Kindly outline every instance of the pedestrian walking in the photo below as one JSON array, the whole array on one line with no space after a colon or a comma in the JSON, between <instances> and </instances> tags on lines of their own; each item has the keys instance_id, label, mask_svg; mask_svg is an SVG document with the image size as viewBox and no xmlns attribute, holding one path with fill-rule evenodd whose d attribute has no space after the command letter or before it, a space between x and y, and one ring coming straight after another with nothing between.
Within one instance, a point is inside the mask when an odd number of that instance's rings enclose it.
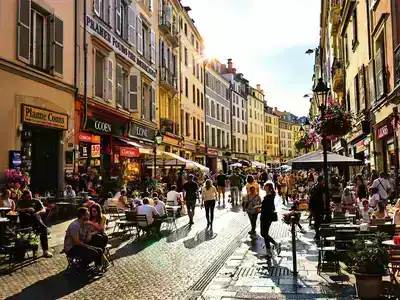
<instances>
[{"instance_id":1,"label":"pedestrian walking","mask_svg":"<svg viewBox=\"0 0 400 300\"><path fill-rule=\"evenodd\" d=\"M236 171L234 171L232 175L229 177L230 183L230 188L232 203L232 205L238 205L240 194L240 188L242 184L241 183L241 179L236 173Z\"/></svg>"},{"instance_id":2,"label":"pedestrian walking","mask_svg":"<svg viewBox=\"0 0 400 300\"><path fill-rule=\"evenodd\" d=\"M245 209L249 217L251 225L251 231L248 233L251 235L255 235L256 233L256 226L258 215L260 211L261 205L261 200L260 196L256 192L255 186L251 186L250 188L250 192L247 196L246 202Z\"/></svg>"},{"instance_id":3,"label":"pedestrian walking","mask_svg":"<svg viewBox=\"0 0 400 300\"><path fill-rule=\"evenodd\" d=\"M226 183L227 177L223 172L221 169L219 172L219 174L216 178L218 190L218 205L220 205L221 195L222 193L223 204L225 207L225 199Z\"/></svg>"},{"instance_id":4,"label":"pedestrian walking","mask_svg":"<svg viewBox=\"0 0 400 300\"><path fill-rule=\"evenodd\" d=\"M183 185L183 188L185 192L185 202L187 207L187 211L189 218L189 224L192 225L194 224L193 219L195 212L196 201L198 197L198 186L196 182L193 181L194 177L191 173L188 177L188 181Z\"/></svg>"},{"instance_id":5,"label":"pedestrian walking","mask_svg":"<svg viewBox=\"0 0 400 300\"><path fill-rule=\"evenodd\" d=\"M320 175L317 179L317 183L311 188L310 193L309 210L311 211L314 222L315 235L314 239L319 241L320 237L320 227L323 220L325 210L326 192L324 182L324 177Z\"/></svg>"},{"instance_id":6,"label":"pedestrian walking","mask_svg":"<svg viewBox=\"0 0 400 300\"><path fill-rule=\"evenodd\" d=\"M266 194L262 202L261 211L261 227L260 225L261 236L264 238L266 251L268 257L272 257L271 248L270 242L275 246L278 256L281 251L281 245L274 240L269 234L270 226L271 228L272 223L278 220L277 214L275 210L275 206L274 202L276 194L272 183L267 183L264 187Z\"/></svg>"},{"instance_id":7,"label":"pedestrian walking","mask_svg":"<svg viewBox=\"0 0 400 300\"><path fill-rule=\"evenodd\" d=\"M206 214L207 224L207 229L208 227L212 228L212 225L214 217L214 210L215 206L216 198L218 195L217 190L210 179L207 179L205 183L205 187L203 187L202 194L202 198L201 209L204 206Z\"/></svg>"}]
</instances>

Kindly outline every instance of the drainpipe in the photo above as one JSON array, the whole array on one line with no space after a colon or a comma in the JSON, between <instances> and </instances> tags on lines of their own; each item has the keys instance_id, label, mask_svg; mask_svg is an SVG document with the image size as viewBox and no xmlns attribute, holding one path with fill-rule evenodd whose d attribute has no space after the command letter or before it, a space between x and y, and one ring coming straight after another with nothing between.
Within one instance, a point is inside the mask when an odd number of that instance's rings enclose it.
<instances>
[{"instance_id":1,"label":"drainpipe","mask_svg":"<svg viewBox=\"0 0 400 300\"><path fill-rule=\"evenodd\" d=\"M75 100L78 100L78 88L77 84L78 80L77 79L78 69L77 65L78 59L77 55L78 41L78 33L79 35L78 28L78 0L74 0L74 47L74 86L76 90L75 91Z\"/></svg>"},{"instance_id":2,"label":"drainpipe","mask_svg":"<svg viewBox=\"0 0 400 300\"><path fill-rule=\"evenodd\" d=\"M87 38L87 34L86 30L87 24L86 20L87 18L87 1L84 1L84 32L83 36L84 50L84 107L83 120L81 124L83 130L86 126L87 118L87 109L88 105L87 94L87 76L88 70L87 66L88 62L88 51Z\"/></svg>"}]
</instances>

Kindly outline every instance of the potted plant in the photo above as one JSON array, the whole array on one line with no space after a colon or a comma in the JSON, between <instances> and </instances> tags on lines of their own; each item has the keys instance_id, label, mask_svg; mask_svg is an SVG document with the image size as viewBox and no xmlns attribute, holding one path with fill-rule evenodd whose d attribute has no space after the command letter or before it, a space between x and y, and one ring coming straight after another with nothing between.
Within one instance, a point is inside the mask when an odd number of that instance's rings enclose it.
<instances>
[{"instance_id":1,"label":"potted plant","mask_svg":"<svg viewBox=\"0 0 400 300\"><path fill-rule=\"evenodd\" d=\"M380 297L382 290L382 276L387 275L389 259L387 249L381 244L383 240L387 239L387 235L384 233L377 233L371 244L366 244L364 240L358 240L353 248L350 252L348 265L351 272L354 273L356 280L356 288L358 297L362 299L374 299Z\"/></svg>"},{"instance_id":2,"label":"potted plant","mask_svg":"<svg viewBox=\"0 0 400 300\"><path fill-rule=\"evenodd\" d=\"M300 220L301 212L296 211L292 210L284 214L283 215L283 221L284 223L289 225L293 223L294 224L298 224Z\"/></svg>"}]
</instances>

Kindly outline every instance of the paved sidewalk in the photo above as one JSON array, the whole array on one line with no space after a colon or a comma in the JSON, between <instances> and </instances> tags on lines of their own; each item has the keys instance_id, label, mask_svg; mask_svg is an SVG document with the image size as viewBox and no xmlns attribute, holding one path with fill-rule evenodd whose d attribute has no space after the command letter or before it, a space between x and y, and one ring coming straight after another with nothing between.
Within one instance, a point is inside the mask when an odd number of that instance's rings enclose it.
<instances>
[{"instance_id":1,"label":"paved sidewalk","mask_svg":"<svg viewBox=\"0 0 400 300\"><path fill-rule=\"evenodd\" d=\"M317 248L313 240L314 232L308 229L307 221L302 219L302 225L308 231L304 235L298 231L296 244L297 248L297 262L298 274L297 278L292 275L293 265L290 227L279 220L272 225L271 236L282 243L282 251L279 257L275 255L269 263L265 257L264 239L259 236L252 239L248 237L244 238L240 246L226 262L218 274L208 286L201 297L208 300L224 299L326 299L330 298L339 299L351 299L355 293L353 286L345 276L339 276L334 273L321 273L321 276L317 274L318 253Z\"/></svg>"}]
</instances>

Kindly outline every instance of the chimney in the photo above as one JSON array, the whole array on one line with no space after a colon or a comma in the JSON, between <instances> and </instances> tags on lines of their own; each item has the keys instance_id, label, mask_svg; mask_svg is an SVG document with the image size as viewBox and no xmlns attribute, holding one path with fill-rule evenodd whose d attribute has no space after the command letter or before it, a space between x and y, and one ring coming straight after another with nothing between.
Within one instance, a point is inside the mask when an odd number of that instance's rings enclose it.
<instances>
[{"instance_id":1,"label":"chimney","mask_svg":"<svg viewBox=\"0 0 400 300\"><path fill-rule=\"evenodd\" d=\"M232 59L228 59L227 66L228 66L227 71L229 73L233 73L233 66Z\"/></svg>"},{"instance_id":2,"label":"chimney","mask_svg":"<svg viewBox=\"0 0 400 300\"><path fill-rule=\"evenodd\" d=\"M256 85L257 91L259 91L260 93L261 89L261 85L259 84Z\"/></svg>"}]
</instances>

